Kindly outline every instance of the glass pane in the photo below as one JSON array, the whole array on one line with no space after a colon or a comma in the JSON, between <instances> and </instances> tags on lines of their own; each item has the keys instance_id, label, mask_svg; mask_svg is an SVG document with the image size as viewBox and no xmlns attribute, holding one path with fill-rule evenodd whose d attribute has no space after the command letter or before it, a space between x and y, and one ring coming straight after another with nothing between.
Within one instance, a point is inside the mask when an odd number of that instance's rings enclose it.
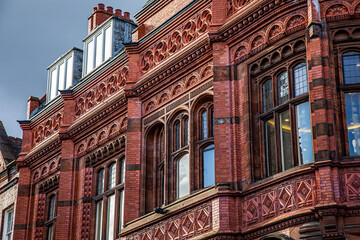
<instances>
[{"instance_id":1,"label":"glass pane","mask_svg":"<svg viewBox=\"0 0 360 240\"><path fill-rule=\"evenodd\" d=\"M102 194L104 191L104 169L103 169L99 171L98 175L97 190L97 195Z\"/></svg>"},{"instance_id":2,"label":"glass pane","mask_svg":"<svg viewBox=\"0 0 360 240\"><path fill-rule=\"evenodd\" d=\"M207 130L208 132L207 121L207 111L205 110L201 112L201 137L202 139L206 139L208 137Z\"/></svg>"},{"instance_id":3,"label":"glass pane","mask_svg":"<svg viewBox=\"0 0 360 240\"><path fill-rule=\"evenodd\" d=\"M188 194L189 194L189 156L190 155L186 154L178 161L177 168L177 192L178 198L180 198Z\"/></svg>"},{"instance_id":4,"label":"glass pane","mask_svg":"<svg viewBox=\"0 0 360 240\"><path fill-rule=\"evenodd\" d=\"M10 239L11 239L13 227L13 214L14 212L15 211L11 210L7 212L5 217L6 221L7 222L3 225L6 226L5 233L7 238Z\"/></svg>"},{"instance_id":5,"label":"glass pane","mask_svg":"<svg viewBox=\"0 0 360 240\"><path fill-rule=\"evenodd\" d=\"M104 61L111 57L112 55L112 27L110 27L105 30L105 56Z\"/></svg>"},{"instance_id":6,"label":"glass pane","mask_svg":"<svg viewBox=\"0 0 360 240\"><path fill-rule=\"evenodd\" d=\"M295 97L306 93L308 92L308 85L307 74L306 63L301 63L297 65L296 65L293 70L294 80L294 85Z\"/></svg>"},{"instance_id":7,"label":"glass pane","mask_svg":"<svg viewBox=\"0 0 360 240\"><path fill-rule=\"evenodd\" d=\"M103 46L104 44L103 39L103 35L102 33L96 37L96 67L100 65L103 61L103 50L104 46Z\"/></svg>"},{"instance_id":8,"label":"glass pane","mask_svg":"<svg viewBox=\"0 0 360 240\"><path fill-rule=\"evenodd\" d=\"M360 53L358 52L349 52L344 54L342 58L343 60L343 66L344 82L345 84L349 84L360 83Z\"/></svg>"},{"instance_id":9,"label":"glass pane","mask_svg":"<svg viewBox=\"0 0 360 240\"><path fill-rule=\"evenodd\" d=\"M100 201L96 203L96 227L95 238L96 240L100 240L103 238L101 237L102 231L102 227L103 209L103 201Z\"/></svg>"},{"instance_id":10,"label":"glass pane","mask_svg":"<svg viewBox=\"0 0 360 240\"><path fill-rule=\"evenodd\" d=\"M67 89L72 86L73 82L73 57L69 57L71 58L67 59L67 67L66 84L66 89Z\"/></svg>"},{"instance_id":11,"label":"glass pane","mask_svg":"<svg viewBox=\"0 0 360 240\"><path fill-rule=\"evenodd\" d=\"M309 102L306 102L296 106L297 121L296 119L297 131L298 147L298 151L299 163L300 165L308 163L313 162L312 140L311 129L310 113Z\"/></svg>"},{"instance_id":12,"label":"glass pane","mask_svg":"<svg viewBox=\"0 0 360 240\"><path fill-rule=\"evenodd\" d=\"M210 122L211 126L211 137L214 137L214 110L212 107L210 111L211 117L211 124Z\"/></svg>"},{"instance_id":13,"label":"glass pane","mask_svg":"<svg viewBox=\"0 0 360 240\"><path fill-rule=\"evenodd\" d=\"M350 154L351 156L360 155L360 93L346 93L345 95L346 113L347 122L348 138Z\"/></svg>"},{"instance_id":14,"label":"glass pane","mask_svg":"<svg viewBox=\"0 0 360 240\"><path fill-rule=\"evenodd\" d=\"M285 71L278 76L278 92L279 104L281 104L285 102L289 99L289 94L288 87L289 89L288 83L288 79L287 72Z\"/></svg>"},{"instance_id":15,"label":"glass pane","mask_svg":"<svg viewBox=\"0 0 360 240\"><path fill-rule=\"evenodd\" d=\"M116 163L114 163L109 166L108 183L108 189L110 189L116 186Z\"/></svg>"},{"instance_id":16,"label":"glass pane","mask_svg":"<svg viewBox=\"0 0 360 240\"><path fill-rule=\"evenodd\" d=\"M114 222L115 208L115 194L112 195L108 197L107 208L107 224L106 239L109 240L113 240L114 238L114 226L115 220Z\"/></svg>"},{"instance_id":17,"label":"glass pane","mask_svg":"<svg viewBox=\"0 0 360 240\"><path fill-rule=\"evenodd\" d=\"M50 93L50 100L54 99L57 95L58 94L57 81L57 77L58 73L57 68L51 72L51 76Z\"/></svg>"},{"instance_id":18,"label":"glass pane","mask_svg":"<svg viewBox=\"0 0 360 240\"><path fill-rule=\"evenodd\" d=\"M267 172L267 176L271 176L275 174L277 172L276 167L276 159L275 140L275 130L274 119L271 119L266 121L265 126L265 134L266 158Z\"/></svg>"},{"instance_id":19,"label":"glass pane","mask_svg":"<svg viewBox=\"0 0 360 240\"><path fill-rule=\"evenodd\" d=\"M87 62L86 73L87 73L91 72L94 68L94 42L93 40L87 44Z\"/></svg>"},{"instance_id":20,"label":"glass pane","mask_svg":"<svg viewBox=\"0 0 360 240\"><path fill-rule=\"evenodd\" d=\"M124 191L122 191L124 190L120 191L120 199L119 216L118 215L119 219L119 231L120 233L123 227L123 223L124 209Z\"/></svg>"},{"instance_id":21,"label":"glass pane","mask_svg":"<svg viewBox=\"0 0 360 240\"><path fill-rule=\"evenodd\" d=\"M211 145L209 146L203 150L203 182L204 188L207 187L215 185L215 168L214 149L214 145Z\"/></svg>"},{"instance_id":22,"label":"glass pane","mask_svg":"<svg viewBox=\"0 0 360 240\"><path fill-rule=\"evenodd\" d=\"M187 146L188 144L188 137L189 131L188 133L189 123L189 119L187 118L185 118L184 123L184 145Z\"/></svg>"},{"instance_id":23,"label":"glass pane","mask_svg":"<svg viewBox=\"0 0 360 240\"><path fill-rule=\"evenodd\" d=\"M48 219L50 220L54 218L55 216L55 206L56 196L54 195L50 198L49 205L49 215Z\"/></svg>"},{"instance_id":24,"label":"glass pane","mask_svg":"<svg viewBox=\"0 0 360 240\"><path fill-rule=\"evenodd\" d=\"M281 132L281 150L282 158L282 170L284 171L293 167L292 163L291 144L291 132L290 117L289 110L285 111L280 114Z\"/></svg>"},{"instance_id":25,"label":"glass pane","mask_svg":"<svg viewBox=\"0 0 360 240\"><path fill-rule=\"evenodd\" d=\"M122 158L121 163L121 167L120 172L121 174L120 179L120 183L123 183L125 180L125 158Z\"/></svg>"},{"instance_id":26,"label":"glass pane","mask_svg":"<svg viewBox=\"0 0 360 240\"><path fill-rule=\"evenodd\" d=\"M59 68L59 84L58 89L60 90L64 90L65 88L65 62L61 64Z\"/></svg>"},{"instance_id":27,"label":"glass pane","mask_svg":"<svg viewBox=\"0 0 360 240\"><path fill-rule=\"evenodd\" d=\"M179 121L175 123L175 150L181 149L180 148L180 133L181 135L180 130L180 123Z\"/></svg>"},{"instance_id":28,"label":"glass pane","mask_svg":"<svg viewBox=\"0 0 360 240\"><path fill-rule=\"evenodd\" d=\"M272 90L272 82L271 80L268 80L263 84L262 88L263 96L263 108L264 112L265 112L273 107Z\"/></svg>"},{"instance_id":29,"label":"glass pane","mask_svg":"<svg viewBox=\"0 0 360 240\"><path fill-rule=\"evenodd\" d=\"M160 171L161 187L160 185L161 189L161 204L164 204L165 202L165 183L164 168L161 168Z\"/></svg>"},{"instance_id":30,"label":"glass pane","mask_svg":"<svg viewBox=\"0 0 360 240\"><path fill-rule=\"evenodd\" d=\"M48 226L47 233L47 240L53 240L53 224L52 224Z\"/></svg>"}]
</instances>

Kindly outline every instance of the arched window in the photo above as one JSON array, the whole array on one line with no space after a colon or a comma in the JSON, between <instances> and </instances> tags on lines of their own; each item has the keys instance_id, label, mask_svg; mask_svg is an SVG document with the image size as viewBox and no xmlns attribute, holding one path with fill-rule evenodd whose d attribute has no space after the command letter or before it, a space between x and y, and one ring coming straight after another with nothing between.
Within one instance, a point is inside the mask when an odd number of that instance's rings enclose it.
<instances>
[{"instance_id":1,"label":"arched window","mask_svg":"<svg viewBox=\"0 0 360 240\"><path fill-rule=\"evenodd\" d=\"M56 216L55 211L56 213L56 195L52 195L49 199L48 208L48 216L47 233L47 239L50 240L54 239L54 220Z\"/></svg>"},{"instance_id":2,"label":"arched window","mask_svg":"<svg viewBox=\"0 0 360 240\"><path fill-rule=\"evenodd\" d=\"M264 125L264 157L265 155L266 176L271 176L279 172L287 170L296 166L308 163L313 162L312 139L311 132L310 109L308 91L308 84L306 67L306 63L301 62L264 81L262 87L263 112L260 118ZM277 92L272 92L272 83L276 82L275 88ZM274 107L273 103L277 103Z\"/></svg>"},{"instance_id":3,"label":"arched window","mask_svg":"<svg viewBox=\"0 0 360 240\"><path fill-rule=\"evenodd\" d=\"M116 238L117 234L121 231L123 222L123 196L125 173L125 158L123 157L113 162L107 166L101 166L97 172L96 187L96 195L94 198L96 207L95 226L95 239L98 240L103 239L112 240ZM119 205L117 209L116 207L117 201ZM103 187L106 186L106 189Z\"/></svg>"},{"instance_id":4,"label":"arched window","mask_svg":"<svg viewBox=\"0 0 360 240\"><path fill-rule=\"evenodd\" d=\"M212 144L203 149L202 153L203 165L203 187L205 188L211 186L213 186L215 183L215 164L214 149L214 145Z\"/></svg>"},{"instance_id":5,"label":"arched window","mask_svg":"<svg viewBox=\"0 0 360 240\"><path fill-rule=\"evenodd\" d=\"M207 114L208 116L207 110L203 110L201 113L201 139L206 139L208 136L208 121Z\"/></svg>"},{"instance_id":6,"label":"arched window","mask_svg":"<svg viewBox=\"0 0 360 240\"><path fill-rule=\"evenodd\" d=\"M340 87L342 91L344 96L345 104L344 108L346 113L346 120L344 120L344 127L346 130L345 134L345 138L347 138L345 146L345 151L346 155L355 156L360 156L360 90L360 52L352 51L351 52L347 52L342 55L343 73L343 83Z\"/></svg>"},{"instance_id":7,"label":"arched window","mask_svg":"<svg viewBox=\"0 0 360 240\"><path fill-rule=\"evenodd\" d=\"M175 133L174 132L175 138L175 150L179 150L180 148L181 135L180 124L181 126L180 121L176 121L174 125Z\"/></svg>"},{"instance_id":8,"label":"arched window","mask_svg":"<svg viewBox=\"0 0 360 240\"><path fill-rule=\"evenodd\" d=\"M180 198L184 196L189 194L189 185L190 181L189 176L190 176L189 171L189 154L185 154L184 156L180 158L177 162L177 197Z\"/></svg>"}]
</instances>

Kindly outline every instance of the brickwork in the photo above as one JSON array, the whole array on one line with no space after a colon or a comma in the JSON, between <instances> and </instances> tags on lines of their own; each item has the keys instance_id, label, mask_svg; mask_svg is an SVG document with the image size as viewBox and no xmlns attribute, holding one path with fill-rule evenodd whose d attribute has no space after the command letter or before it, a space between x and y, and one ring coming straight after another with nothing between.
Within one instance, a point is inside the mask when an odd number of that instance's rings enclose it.
<instances>
[{"instance_id":1,"label":"brickwork","mask_svg":"<svg viewBox=\"0 0 360 240\"><path fill-rule=\"evenodd\" d=\"M344 85L343 54L349 51L359 51L360 23L360 1L280 0L252 1L225 0L201 1L150 1L136 16L139 26L133 37L133 42L125 44L125 52L114 57L105 67L88 74L73 90L61 92L62 100L38 113L29 121L20 121L23 132L22 151L17 161L20 173L18 190L17 207L26 210L15 212L15 239L44 239L51 226L55 226L54 239L95 239L95 235L104 237L111 232L114 239L131 240L166 239L305 239L310 234L316 239L359 239L360 217L360 158L348 150L356 145L356 139L349 144L348 129L356 131L356 126L347 126L347 111L344 94L360 91L360 84ZM112 11L99 4L89 19L90 27L100 24ZM302 64L306 88L299 96L295 94L295 67ZM49 219L49 198L56 194L56 219ZM206 171L210 153L214 153L214 179ZM120 163L125 156L125 166L116 166L116 177L111 178L110 166L115 162ZM301 140L307 138L313 151L305 158L305 148ZM297 113L297 106L309 105L309 115ZM109 216L114 216L114 232L109 230ZM309 129L301 129L300 121L309 122ZM284 72L287 77L283 86L278 77ZM187 161L189 169L182 172L182 164ZM284 91L288 98L282 103L280 97ZM282 122L282 115L289 112L289 117ZM102 232L97 232L101 222ZM115 206L110 212L112 200Z\"/></svg>"}]
</instances>

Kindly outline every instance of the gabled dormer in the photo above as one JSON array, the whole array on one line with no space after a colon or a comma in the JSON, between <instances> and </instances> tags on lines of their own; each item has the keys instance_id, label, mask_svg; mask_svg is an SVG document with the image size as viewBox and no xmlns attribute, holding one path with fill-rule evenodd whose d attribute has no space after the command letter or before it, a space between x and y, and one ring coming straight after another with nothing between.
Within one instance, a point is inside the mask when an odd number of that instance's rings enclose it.
<instances>
[{"instance_id":1,"label":"gabled dormer","mask_svg":"<svg viewBox=\"0 0 360 240\"><path fill-rule=\"evenodd\" d=\"M113 13L113 7L107 7L105 11L104 4L98 4L98 6L93 9L93 13L89 18L89 35L83 40L84 44L83 76L87 75L103 63L117 54L124 47L123 43L131 42L131 33L137 27L130 18L130 14L126 11L123 16L121 10L117 9Z\"/></svg>"},{"instance_id":2,"label":"gabled dormer","mask_svg":"<svg viewBox=\"0 0 360 240\"><path fill-rule=\"evenodd\" d=\"M68 89L80 81L82 74L81 75L82 69L82 65L83 51L74 47L59 58L52 64L48 68L48 73L47 96L47 103L53 99L60 94L58 90L63 90Z\"/></svg>"}]
</instances>

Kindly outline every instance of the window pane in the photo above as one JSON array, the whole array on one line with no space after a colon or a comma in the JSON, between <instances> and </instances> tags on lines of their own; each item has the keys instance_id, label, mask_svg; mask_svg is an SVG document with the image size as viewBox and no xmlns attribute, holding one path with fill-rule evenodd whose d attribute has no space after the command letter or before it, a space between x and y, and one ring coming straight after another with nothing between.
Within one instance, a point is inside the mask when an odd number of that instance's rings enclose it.
<instances>
[{"instance_id":1,"label":"window pane","mask_svg":"<svg viewBox=\"0 0 360 240\"><path fill-rule=\"evenodd\" d=\"M201 112L201 139L205 139L208 137L207 130L208 132L207 119L207 111L205 110Z\"/></svg>"},{"instance_id":2,"label":"window pane","mask_svg":"<svg viewBox=\"0 0 360 240\"><path fill-rule=\"evenodd\" d=\"M4 234L5 238L3 239L12 239L13 222L14 209L10 210L5 213L4 230Z\"/></svg>"},{"instance_id":3,"label":"window pane","mask_svg":"<svg viewBox=\"0 0 360 240\"><path fill-rule=\"evenodd\" d=\"M209 146L203 150L203 182L204 188L207 187L215 185L215 168L214 149L214 145L211 145Z\"/></svg>"},{"instance_id":4,"label":"window pane","mask_svg":"<svg viewBox=\"0 0 360 240\"><path fill-rule=\"evenodd\" d=\"M57 68L51 72L51 76L50 93L50 100L54 99L57 95L58 91L57 86L57 77L58 73Z\"/></svg>"},{"instance_id":5,"label":"window pane","mask_svg":"<svg viewBox=\"0 0 360 240\"><path fill-rule=\"evenodd\" d=\"M73 82L73 57L71 57L66 61L67 63L67 67L66 84L66 89L67 89L72 86Z\"/></svg>"},{"instance_id":6,"label":"window pane","mask_svg":"<svg viewBox=\"0 0 360 240\"><path fill-rule=\"evenodd\" d=\"M264 112L272 108L273 107L272 90L272 82L271 80L267 80L263 85L262 87L263 97L263 104Z\"/></svg>"},{"instance_id":7,"label":"window pane","mask_svg":"<svg viewBox=\"0 0 360 240\"><path fill-rule=\"evenodd\" d=\"M344 54L342 58L343 60L343 66L344 82L345 84L349 84L360 83L360 53L358 52L349 52Z\"/></svg>"},{"instance_id":8,"label":"window pane","mask_svg":"<svg viewBox=\"0 0 360 240\"><path fill-rule=\"evenodd\" d=\"M178 198L182 197L188 194L189 194L189 156L190 155L186 154L178 161L177 168L177 192Z\"/></svg>"},{"instance_id":9,"label":"window pane","mask_svg":"<svg viewBox=\"0 0 360 240\"><path fill-rule=\"evenodd\" d=\"M179 121L175 123L175 150L181 149L180 148L180 133L181 135L180 130L180 123Z\"/></svg>"},{"instance_id":10,"label":"window pane","mask_svg":"<svg viewBox=\"0 0 360 240\"><path fill-rule=\"evenodd\" d=\"M346 113L347 120L348 138L350 154L351 156L360 155L360 93L346 93L345 95Z\"/></svg>"},{"instance_id":11,"label":"window pane","mask_svg":"<svg viewBox=\"0 0 360 240\"><path fill-rule=\"evenodd\" d=\"M104 61L111 57L112 55L112 27L110 27L105 30L105 56Z\"/></svg>"},{"instance_id":12,"label":"window pane","mask_svg":"<svg viewBox=\"0 0 360 240\"><path fill-rule=\"evenodd\" d=\"M108 189L110 189L116 186L116 163L114 163L109 166L108 183Z\"/></svg>"},{"instance_id":13,"label":"window pane","mask_svg":"<svg viewBox=\"0 0 360 240\"><path fill-rule=\"evenodd\" d=\"M210 111L211 117L211 123L210 121L211 127L210 125L211 131L211 137L214 137L214 110L212 107Z\"/></svg>"},{"instance_id":14,"label":"window pane","mask_svg":"<svg viewBox=\"0 0 360 240\"><path fill-rule=\"evenodd\" d=\"M120 233L123 227L123 223L124 209L124 191L122 191L124 190L120 191L120 199L119 216L118 215L119 219L119 231Z\"/></svg>"},{"instance_id":15,"label":"window pane","mask_svg":"<svg viewBox=\"0 0 360 240\"><path fill-rule=\"evenodd\" d=\"M93 40L87 44L87 62L86 73L88 73L94 69L94 42Z\"/></svg>"},{"instance_id":16,"label":"window pane","mask_svg":"<svg viewBox=\"0 0 360 240\"><path fill-rule=\"evenodd\" d=\"M97 195L102 194L104 190L104 169L103 169L99 171L98 175L97 190Z\"/></svg>"},{"instance_id":17,"label":"window pane","mask_svg":"<svg viewBox=\"0 0 360 240\"><path fill-rule=\"evenodd\" d=\"M100 240L103 238L101 237L102 231L102 227L103 209L103 201L100 201L96 203L96 227L95 238L96 240Z\"/></svg>"},{"instance_id":18,"label":"window pane","mask_svg":"<svg viewBox=\"0 0 360 240\"><path fill-rule=\"evenodd\" d=\"M161 204L164 204L165 202L165 180L164 169L163 166L160 170L160 178L161 184L160 182L161 196Z\"/></svg>"},{"instance_id":19,"label":"window pane","mask_svg":"<svg viewBox=\"0 0 360 240\"><path fill-rule=\"evenodd\" d=\"M109 240L113 240L114 238L114 226L115 220L114 222L115 208L115 194L112 195L108 197L107 208L107 228L106 235L107 235L106 239Z\"/></svg>"},{"instance_id":20,"label":"window pane","mask_svg":"<svg viewBox=\"0 0 360 240\"><path fill-rule=\"evenodd\" d=\"M47 240L53 240L53 224L52 224L48 226L47 235Z\"/></svg>"},{"instance_id":21,"label":"window pane","mask_svg":"<svg viewBox=\"0 0 360 240\"><path fill-rule=\"evenodd\" d=\"M56 196L54 195L50 198L49 205L49 212L48 219L50 220L54 218L55 216L55 206Z\"/></svg>"},{"instance_id":22,"label":"window pane","mask_svg":"<svg viewBox=\"0 0 360 240\"><path fill-rule=\"evenodd\" d=\"M308 85L307 74L306 63L301 63L297 65L296 65L293 70L294 80L294 85L295 97L303 94L308 92Z\"/></svg>"},{"instance_id":23,"label":"window pane","mask_svg":"<svg viewBox=\"0 0 360 240\"><path fill-rule=\"evenodd\" d=\"M103 61L103 47L104 49L103 43L104 45L103 39L103 35L102 33L96 37L96 67L100 65Z\"/></svg>"},{"instance_id":24,"label":"window pane","mask_svg":"<svg viewBox=\"0 0 360 240\"><path fill-rule=\"evenodd\" d=\"M61 64L59 68L59 84L58 89L60 90L64 90L65 88L65 62Z\"/></svg>"},{"instance_id":25,"label":"window pane","mask_svg":"<svg viewBox=\"0 0 360 240\"><path fill-rule=\"evenodd\" d=\"M275 141L275 130L274 119L271 119L266 121L265 126L265 133L266 159L267 171L267 175L270 176L274 175L277 172L276 167L276 160Z\"/></svg>"},{"instance_id":26,"label":"window pane","mask_svg":"<svg viewBox=\"0 0 360 240\"><path fill-rule=\"evenodd\" d=\"M290 117L289 110L285 111L280 114L281 132L281 142L282 166L282 170L284 171L293 167L292 164L291 143L291 132Z\"/></svg>"},{"instance_id":27,"label":"window pane","mask_svg":"<svg viewBox=\"0 0 360 240\"><path fill-rule=\"evenodd\" d=\"M187 146L188 144L188 136L189 132L188 131L189 123L189 119L187 118L185 118L184 123L184 145Z\"/></svg>"},{"instance_id":28,"label":"window pane","mask_svg":"<svg viewBox=\"0 0 360 240\"><path fill-rule=\"evenodd\" d=\"M288 83L288 79L287 72L285 71L278 76L278 92L279 104L281 104L285 102L289 99L289 94L288 87L289 89Z\"/></svg>"},{"instance_id":29,"label":"window pane","mask_svg":"<svg viewBox=\"0 0 360 240\"><path fill-rule=\"evenodd\" d=\"M123 183L125 180L125 158L122 158L121 160L121 164L120 175L121 173L120 179L120 183Z\"/></svg>"},{"instance_id":30,"label":"window pane","mask_svg":"<svg viewBox=\"0 0 360 240\"><path fill-rule=\"evenodd\" d=\"M313 162L312 140L311 129L310 113L309 102L306 102L296 106L297 121L296 119L297 131L298 147L299 165L308 163Z\"/></svg>"}]
</instances>

